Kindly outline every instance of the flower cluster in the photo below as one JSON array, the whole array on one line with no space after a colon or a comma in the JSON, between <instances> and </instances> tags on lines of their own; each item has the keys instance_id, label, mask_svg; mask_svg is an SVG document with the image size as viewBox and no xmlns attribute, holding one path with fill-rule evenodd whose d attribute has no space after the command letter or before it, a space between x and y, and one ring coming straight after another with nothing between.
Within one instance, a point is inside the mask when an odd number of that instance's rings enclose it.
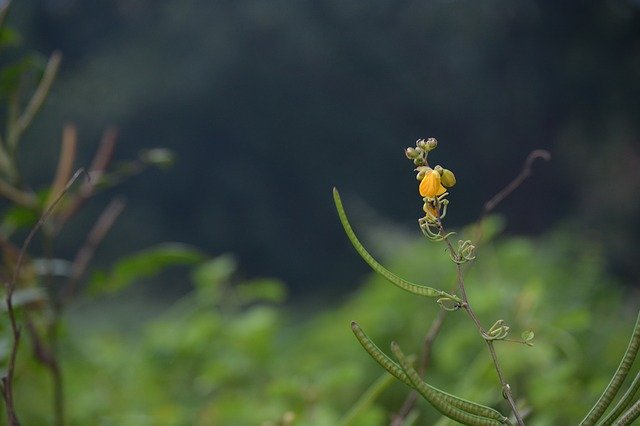
<instances>
[{"instance_id":1,"label":"flower cluster","mask_svg":"<svg viewBox=\"0 0 640 426\"><path fill-rule=\"evenodd\" d=\"M439 235L439 232L434 232L432 228L440 229L441 220L446 214L448 189L454 186L456 182L455 175L449 170L437 165L433 168L430 167L428 161L428 154L437 147L437 141L434 137L427 139L420 139L416 142L416 146L407 148L405 151L406 156L417 166L415 170L417 173L416 177L419 182L419 192L421 197L423 197L423 210L426 215L419 220L420 226L427 236Z\"/></svg>"}]
</instances>

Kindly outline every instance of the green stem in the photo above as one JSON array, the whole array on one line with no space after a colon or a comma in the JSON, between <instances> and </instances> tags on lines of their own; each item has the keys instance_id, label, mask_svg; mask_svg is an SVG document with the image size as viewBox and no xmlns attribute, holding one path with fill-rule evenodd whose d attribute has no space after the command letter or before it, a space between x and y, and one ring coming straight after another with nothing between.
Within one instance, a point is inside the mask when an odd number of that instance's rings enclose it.
<instances>
[{"instance_id":1,"label":"green stem","mask_svg":"<svg viewBox=\"0 0 640 426\"><path fill-rule=\"evenodd\" d=\"M525 426L524 422L513 397L510 387L505 378L494 347L493 341L485 339L486 331L480 322L477 316L469 303L465 287L461 264L455 261L458 287L462 301L462 306L474 323L478 331L485 341L488 347L499 380L502 388L503 395L507 400L519 426ZM439 228L450 254L453 258L457 258L457 254L452 245L441 222Z\"/></svg>"}]
</instances>

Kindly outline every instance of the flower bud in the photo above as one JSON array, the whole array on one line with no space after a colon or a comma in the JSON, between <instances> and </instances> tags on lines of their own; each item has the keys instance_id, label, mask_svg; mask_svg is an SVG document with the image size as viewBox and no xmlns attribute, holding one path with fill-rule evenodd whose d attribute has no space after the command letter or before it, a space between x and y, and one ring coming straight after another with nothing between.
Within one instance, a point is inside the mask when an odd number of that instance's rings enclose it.
<instances>
[{"instance_id":1,"label":"flower bud","mask_svg":"<svg viewBox=\"0 0 640 426\"><path fill-rule=\"evenodd\" d=\"M424 166L425 164L425 162L423 158L419 157L414 159L414 165L419 166Z\"/></svg>"},{"instance_id":2,"label":"flower bud","mask_svg":"<svg viewBox=\"0 0 640 426\"><path fill-rule=\"evenodd\" d=\"M417 158L418 155L415 148L409 147L410 148L406 148L405 153L406 157L413 160L413 159Z\"/></svg>"},{"instance_id":3,"label":"flower bud","mask_svg":"<svg viewBox=\"0 0 640 426\"><path fill-rule=\"evenodd\" d=\"M452 187L456 184L456 180L455 175L451 171L447 169L443 169L441 175L441 182L443 186L448 187Z\"/></svg>"},{"instance_id":4,"label":"flower bud","mask_svg":"<svg viewBox=\"0 0 640 426\"><path fill-rule=\"evenodd\" d=\"M427 150L426 147L427 147L427 143L425 139L418 139L416 142L416 146L422 149Z\"/></svg>"},{"instance_id":5,"label":"flower bud","mask_svg":"<svg viewBox=\"0 0 640 426\"><path fill-rule=\"evenodd\" d=\"M434 138L428 138L425 142L426 150L427 152L432 150L436 148L438 143L436 139Z\"/></svg>"},{"instance_id":6,"label":"flower bud","mask_svg":"<svg viewBox=\"0 0 640 426\"><path fill-rule=\"evenodd\" d=\"M441 177L442 175L443 169L440 165L436 165L434 169L438 174L440 174Z\"/></svg>"}]
</instances>

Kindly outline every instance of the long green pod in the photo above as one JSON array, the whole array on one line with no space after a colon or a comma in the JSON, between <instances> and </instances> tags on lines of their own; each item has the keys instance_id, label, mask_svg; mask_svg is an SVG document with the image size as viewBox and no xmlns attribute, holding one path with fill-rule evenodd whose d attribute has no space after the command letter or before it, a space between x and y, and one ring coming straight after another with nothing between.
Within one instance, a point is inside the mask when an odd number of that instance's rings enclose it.
<instances>
[{"instance_id":1,"label":"long green pod","mask_svg":"<svg viewBox=\"0 0 640 426\"><path fill-rule=\"evenodd\" d=\"M504 423L507 419L502 414L491 408L450 394L432 386L420 380L422 390L418 390L404 370L375 345L375 344L364 332L356 322L352 322L351 327L357 339L363 347L370 355L375 360L392 375L410 387L415 388L431 403L433 399L439 399L456 408L467 413L495 420L500 424Z\"/></svg>"},{"instance_id":2,"label":"long green pod","mask_svg":"<svg viewBox=\"0 0 640 426\"><path fill-rule=\"evenodd\" d=\"M613 424L616 419L622 414L633 401L635 395L640 387L640 371L635 377L630 386L627 390L623 396L613 409L598 425L607 426Z\"/></svg>"},{"instance_id":3,"label":"long green pod","mask_svg":"<svg viewBox=\"0 0 640 426\"><path fill-rule=\"evenodd\" d=\"M334 200L340 220L347 235L350 241L358 253L371 268L395 285L404 290L421 296L432 297L444 297L449 298L457 302L462 302L457 296L426 286L416 284L403 279L394 274L385 268L373 258L371 254L366 250L356 236L348 220L337 189L333 188L333 194Z\"/></svg>"},{"instance_id":4,"label":"long green pod","mask_svg":"<svg viewBox=\"0 0 640 426\"><path fill-rule=\"evenodd\" d=\"M602 416L615 397L627 375L637 355L640 344L640 311L634 327L633 333L625 353L615 373L607 387L594 406L580 424L580 426L593 426Z\"/></svg>"},{"instance_id":5,"label":"long green pod","mask_svg":"<svg viewBox=\"0 0 640 426\"><path fill-rule=\"evenodd\" d=\"M406 358L400 349L396 342L392 342L391 347L392 351L415 389L442 414L454 420L466 425L473 426L498 426L508 423L508 419L500 414L500 420L471 413L452 404L446 399L434 393L431 388L433 387L425 383L420 377L413 367L407 362Z\"/></svg>"},{"instance_id":6,"label":"long green pod","mask_svg":"<svg viewBox=\"0 0 640 426\"><path fill-rule=\"evenodd\" d=\"M621 417L615 424L617 426L626 426L632 424L640 415L640 401L636 401Z\"/></svg>"},{"instance_id":7,"label":"long green pod","mask_svg":"<svg viewBox=\"0 0 640 426\"><path fill-rule=\"evenodd\" d=\"M352 330L357 339L362 346L376 362L392 375L402 382L411 387L412 387L411 382L401 367L399 366L381 350L375 344L364 332L359 325L355 321L351 323Z\"/></svg>"}]
</instances>

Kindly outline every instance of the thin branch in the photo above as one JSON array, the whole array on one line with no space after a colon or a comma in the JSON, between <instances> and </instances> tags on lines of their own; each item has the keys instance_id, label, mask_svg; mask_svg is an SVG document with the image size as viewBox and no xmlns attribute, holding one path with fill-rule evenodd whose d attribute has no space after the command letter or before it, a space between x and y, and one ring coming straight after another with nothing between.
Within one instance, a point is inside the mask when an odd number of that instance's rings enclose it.
<instances>
[{"instance_id":1,"label":"thin branch","mask_svg":"<svg viewBox=\"0 0 640 426\"><path fill-rule=\"evenodd\" d=\"M62 190L69 180L73 170L73 166L75 158L77 145L77 131L75 125L69 124L64 127L63 132L61 146L61 152L59 158L55 176L50 191L49 197L44 206L49 206L54 199Z\"/></svg>"},{"instance_id":2,"label":"thin branch","mask_svg":"<svg viewBox=\"0 0 640 426\"><path fill-rule=\"evenodd\" d=\"M37 207L38 202L37 197L33 193L24 191L17 188L0 178L0 195L6 198L16 204L25 207L29 208L33 208Z\"/></svg>"},{"instance_id":3,"label":"thin branch","mask_svg":"<svg viewBox=\"0 0 640 426\"><path fill-rule=\"evenodd\" d=\"M9 135L7 143L10 151L15 151L18 142L21 136L32 122L35 116L42 106L49 92L54 81L61 62L62 56L59 51L55 51L51 55L48 61L39 84L21 115L17 119L13 128Z\"/></svg>"},{"instance_id":4,"label":"thin branch","mask_svg":"<svg viewBox=\"0 0 640 426\"><path fill-rule=\"evenodd\" d=\"M524 422L513 397L510 386L507 382L504 376L492 341L485 338L486 331L480 322L469 302L466 292L461 264L456 263L457 280L461 298L463 301L462 306L465 310L475 325L482 338L486 342L493 361L496 372L502 388L503 395L508 402L519 426L524 426ZM456 253L448 237L442 224L440 222L439 226L441 235L445 235L444 240L451 256L455 258Z\"/></svg>"},{"instance_id":5,"label":"thin branch","mask_svg":"<svg viewBox=\"0 0 640 426\"><path fill-rule=\"evenodd\" d=\"M547 150L538 149L531 152L526 159L522 169L518 175L506 186L493 197L485 203L483 210L483 216L494 210L496 206L506 198L520 186L532 173L532 166L536 159L543 159L546 161L550 161L551 155Z\"/></svg>"},{"instance_id":6,"label":"thin branch","mask_svg":"<svg viewBox=\"0 0 640 426\"><path fill-rule=\"evenodd\" d=\"M25 240L18 255L11 280L5 283L5 300L12 330L13 340L6 372L2 380L2 390L6 405L7 411L8 422L10 426L17 426L19 423L15 409L13 394L13 379L15 371L15 366L21 331L17 323L16 314L13 304L12 298L27 250L34 236L51 214L58 203L81 174L84 173L84 169L79 169L74 175L63 190L53 202L43 213L38 221L32 229Z\"/></svg>"},{"instance_id":7,"label":"thin branch","mask_svg":"<svg viewBox=\"0 0 640 426\"><path fill-rule=\"evenodd\" d=\"M102 213L89 233L86 240L83 245L77 253L71 267L71 271L69 280L64 289L61 299L63 305L69 301L75 294L78 283L84 274L98 246L105 237L117 219L124 209L125 203L122 199L118 198L112 200Z\"/></svg>"},{"instance_id":8,"label":"thin branch","mask_svg":"<svg viewBox=\"0 0 640 426\"><path fill-rule=\"evenodd\" d=\"M92 178L86 182L81 186L77 196L72 200L70 204L66 209L58 225L57 230L59 231L64 224L68 222L94 193L96 186L100 183L101 178L111 161L115 149L118 133L116 127L110 126L104 131L97 150L88 171L90 177Z\"/></svg>"}]
</instances>

